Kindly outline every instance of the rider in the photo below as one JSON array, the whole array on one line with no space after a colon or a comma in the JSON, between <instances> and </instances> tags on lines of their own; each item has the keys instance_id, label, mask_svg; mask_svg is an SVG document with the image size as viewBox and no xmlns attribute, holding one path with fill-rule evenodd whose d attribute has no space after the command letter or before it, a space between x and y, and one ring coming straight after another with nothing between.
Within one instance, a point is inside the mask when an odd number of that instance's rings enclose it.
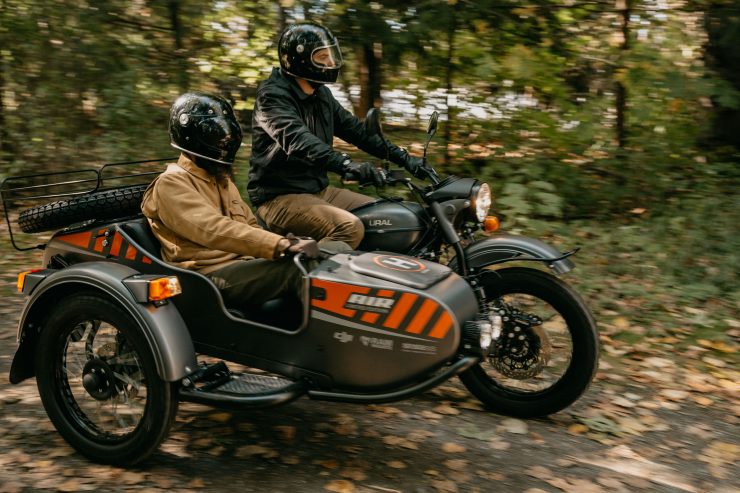
<instances>
[{"instance_id":1,"label":"rider","mask_svg":"<svg viewBox=\"0 0 740 493\"><path fill-rule=\"evenodd\" d=\"M171 145L181 152L178 162L171 165L153 181L144 194L142 210L161 245L161 255L164 260L178 267L195 270L211 278L221 292L226 305L243 309L287 294L300 295L303 285L302 275L291 260L283 257L287 253L302 253L309 258L316 258L319 252L315 240L297 238L289 234L285 236L266 231L258 226L254 216L242 199L233 181L233 162L242 140L242 132L229 103L221 97L204 93L192 92L181 95L171 107L169 125Z\"/></svg>"},{"instance_id":2,"label":"rider","mask_svg":"<svg viewBox=\"0 0 740 493\"><path fill-rule=\"evenodd\" d=\"M383 141L382 136L369 136L365 124L342 107L324 84L336 82L342 59L337 40L327 28L316 24L302 23L286 27L278 42L280 69L274 68L269 78L259 86L254 107L252 129L252 152L247 192L260 217L276 232L283 233L288 231L321 239L343 241L355 249L363 239L364 231L361 221L348 211L373 200L368 196L330 186L327 171L338 173L344 178L381 186L386 182L383 173L370 163L353 162L348 156L333 149L333 137L338 137L379 158L386 158L416 174L420 172L422 159L411 156L403 149Z\"/></svg>"}]
</instances>

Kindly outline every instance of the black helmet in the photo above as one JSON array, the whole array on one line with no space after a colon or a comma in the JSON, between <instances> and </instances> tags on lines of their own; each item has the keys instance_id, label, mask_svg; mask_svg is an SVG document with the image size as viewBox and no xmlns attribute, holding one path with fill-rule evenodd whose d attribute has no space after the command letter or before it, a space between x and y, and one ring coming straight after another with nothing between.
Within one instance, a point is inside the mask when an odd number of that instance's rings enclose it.
<instances>
[{"instance_id":1,"label":"black helmet","mask_svg":"<svg viewBox=\"0 0 740 493\"><path fill-rule=\"evenodd\" d=\"M232 165L242 141L242 132L230 104L223 98L219 96L197 92L190 92L177 97L170 110L169 129L172 147L179 150L207 160L226 165Z\"/></svg>"},{"instance_id":2,"label":"black helmet","mask_svg":"<svg viewBox=\"0 0 740 493\"><path fill-rule=\"evenodd\" d=\"M308 23L289 25L282 33L278 43L280 66L287 74L316 83L335 83L342 63L342 56L336 39L328 29L320 25Z\"/></svg>"}]
</instances>

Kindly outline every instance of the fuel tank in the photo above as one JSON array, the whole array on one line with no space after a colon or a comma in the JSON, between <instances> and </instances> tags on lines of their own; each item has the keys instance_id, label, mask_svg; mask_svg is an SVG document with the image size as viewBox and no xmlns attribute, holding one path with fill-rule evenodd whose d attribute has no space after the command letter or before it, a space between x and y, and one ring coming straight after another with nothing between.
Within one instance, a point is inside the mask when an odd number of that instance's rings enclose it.
<instances>
[{"instance_id":1,"label":"fuel tank","mask_svg":"<svg viewBox=\"0 0 740 493\"><path fill-rule=\"evenodd\" d=\"M476 315L478 307L475 295L467 282L445 266L411 257L384 252L358 254L337 254L309 274L310 332L313 345L318 344L324 349L320 361L303 362L332 376L337 387L358 389L397 386L402 382L416 379L443 365L457 353L460 343L462 324Z\"/></svg>"},{"instance_id":2,"label":"fuel tank","mask_svg":"<svg viewBox=\"0 0 740 493\"><path fill-rule=\"evenodd\" d=\"M426 212L418 203L381 199L350 211L359 217L363 223L365 230L364 239L357 249L363 251L375 251L379 250L403 253L408 252L422 237L424 232L427 228Z\"/></svg>"}]
</instances>

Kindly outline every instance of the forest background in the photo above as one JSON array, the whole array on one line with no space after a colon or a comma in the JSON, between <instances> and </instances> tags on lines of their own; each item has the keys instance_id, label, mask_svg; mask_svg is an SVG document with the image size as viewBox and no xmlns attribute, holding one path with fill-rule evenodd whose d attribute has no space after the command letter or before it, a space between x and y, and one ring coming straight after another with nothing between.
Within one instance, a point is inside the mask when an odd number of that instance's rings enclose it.
<instances>
[{"instance_id":1,"label":"forest background","mask_svg":"<svg viewBox=\"0 0 740 493\"><path fill-rule=\"evenodd\" d=\"M740 289L737 284L740 212L740 5L737 0L532 0L520 2L506 0L338 1L314 0L158 0L0 0L0 176L95 167L101 163L172 156L166 129L169 105L179 93L190 89L220 93L233 101L247 136L238 157L240 190L245 190L252 105L257 85L277 63L276 39L287 24L303 19L323 23L338 36L346 63L332 91L360 118L372 107L380 107L390 140L420 154L427 118L434 109L441 113L441 129L428 155L440 173L473 176L490 182L496 196L495 208L507 231L546 238L564 249L579 245L577 284L595 309L604 342L655 339L678 345L699 344L734 359L740 330Z\"/></svg>"}]
</instances>

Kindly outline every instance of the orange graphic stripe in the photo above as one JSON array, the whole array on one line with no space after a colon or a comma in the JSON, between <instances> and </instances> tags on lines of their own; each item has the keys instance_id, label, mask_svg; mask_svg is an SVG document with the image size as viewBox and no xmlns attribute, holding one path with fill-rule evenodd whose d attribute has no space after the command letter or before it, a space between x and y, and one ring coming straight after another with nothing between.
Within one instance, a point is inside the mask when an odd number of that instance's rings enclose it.
<instances>
[{"instance_id":1,"label":"orange graphic stripe","mask_svg":"<svg viewBox=\"0 0 740 493\"><path fill-rule=\"evenodd\" d=\"M438 303L430 299L426 299L406 330L406 332L418 334L422 332L438 307Z\"/></svg>"},{"instance_id":2,"label":"orange graphic stripe","mask_svg":"<svg viewBox=\"0 0 740 493\"><path fill-rule=\"evenodd\" d=\"M96 238L95 243L93 249L97 252L102 252L104 247L103 244L105 237L99 236L101 237Z\"/></svg>"},{"instance_id":3,"label":"orange graphic stripe","mask_svg":"<svg viewBox=\"0 0 740 493\"><path fill-rule=\"evenodd\" d=\"M404 293L396 303L383 325L384 327L392 329L397 329L418 297L418 295L410 293Z\"/></svg>"},{"instance_id":4,"label":"orange graphic stripe","mask_svg":"<svg viewBox=\"0 0 740 493\"><path fill-rule=\"evenodd\" d=\"M367 323L374 324L378 319L380 315L379 313L367 312L362 315L361 319L362 321Z\"/></svg>"},{"instance_id":5,"label":"orange graphic stripe","mask_svg":"<svg viewBox=\"0 0 740 493\"><path fill-rule=\"evenodd\" d=\"M343 308L350 295L355 293L366 294L370 291L370 288L317 279L312 279L312 287L325 289L326 295L326 299L322 300L313 298L310 303L314 307L319 308L341 315L348 317L353 317L357 310Z\"/></svg>"},{"instance_id":6,"label":"orange graphic stripe","mask_svg":"<svg viewBox=\"0 0 740 493\"><path fill-rule=\"evenodd\" d=\"M137 252L136 248L130 245L129 245L126 252L125 257L128 260L135 260L137 253Z\"/></svg>"},{"instance_id":7,"label":"orange graphic stripe","mask_svg":"<svg viewBox=\"0 0 740 493\"><path fill-rule=\"evenodd\" d=\"M380 297L392 297L395 293L395 291L389 290L378 290L377 292L377 296Z\"/></svg>"},{"instance_id":8,"label":"orange graphic stripe","mask_svg":"<svg viewBox=\"0 0 740 493\"><path fill-rule=\"evenodd\" d=\"M142 262L146 264L152 264L152 260L149 258L145 256L142 258Z\"/></svg>"},{"instance_id":9,"label":"orange graphic stripe","mask_svg":"<svg viewBox=\"0 0 740 493\"><path fill-rule=\"evenodd\" d=\"M61 236L58 238L59 240L78 247L86 249L88 248L92 237L92 232L80 232Z\"/></svg>"},{"instance_id":10,"label":"orange graphic stripe","mask_svg":"<svg viewBox=\"0 0 740 493\"><path fill-rule=\"evenodd\" d=\"M117 233L116 233L113 239L113 242L110 251L110 255L114 257L116 257L119 255L121 246L123 241L123 236Z\"/></svg>"},{"instance_id":11,"label":"orange graphic stripe","mask_svg":"<svg viewBox=\"0 0 740 493\"><path fill-rule=\"evenodd\" d=\"M429 334L430 337L442 339L452 327L453 321L448 311L444 311L432 329Z\"/></svg>"}]
</instances>

